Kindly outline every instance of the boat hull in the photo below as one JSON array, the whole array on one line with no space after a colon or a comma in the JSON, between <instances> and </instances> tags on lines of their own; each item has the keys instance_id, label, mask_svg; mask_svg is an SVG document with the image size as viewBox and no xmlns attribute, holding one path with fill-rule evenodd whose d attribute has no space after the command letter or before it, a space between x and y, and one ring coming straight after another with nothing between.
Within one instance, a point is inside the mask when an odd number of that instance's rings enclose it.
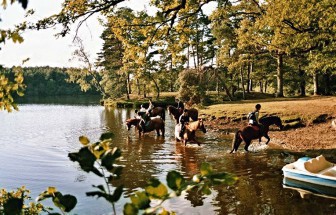
<instances>
[{"instance_id":1,"label":"boat hull","mask_svg":"<svg viewBox=\"0 0 336 215\"><path fill-rule=\"evenodd\" d=\"M336 188L330 187L325 186L314 183L311 183L300 180L296 180L291 178L284 177L283 182L283 186L286 188L294 189L299 191L301 193L302 191L306 191L310 194L314 194L320 196L328 198L332 198L336 199Z\"/></svg>"},{"instance_id":2,"label":"boat hull","mask_svg":"<svg viewBox=\"0 0 336 215\"><path fill-rule=\"evenodd\" d=\"M286 178L294 179L295 180L302 181L307 183L314 184L321 186L323 186L336 189L336 179L331 179L319 177L315 175L311 174L312 175L300 173L292 171L289 171L283 170L284 176Z\"/></svg>"}]
</instances>

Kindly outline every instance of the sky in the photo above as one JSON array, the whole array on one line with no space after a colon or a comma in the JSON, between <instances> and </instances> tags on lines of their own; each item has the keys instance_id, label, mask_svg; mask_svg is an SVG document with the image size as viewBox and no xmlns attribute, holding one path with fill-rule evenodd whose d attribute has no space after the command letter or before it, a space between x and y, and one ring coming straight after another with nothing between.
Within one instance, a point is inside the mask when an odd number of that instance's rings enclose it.
<instances>
[{"instance_id":1,"label":"sky","mask_svg":"<svg viewBox=\"0 0 336 215\"><path fill-rule=\"evenodd\" d=\"M72 25L71 33L65 37L60 37L56 38L55 34L59 32L61 28L51 29L36 31L28 31L23 34L24 42L20 44L7 40L5 44L1 44L0 57L0 65L7 67L17 66L22 65L23 60L28 58L31 59L22 66L40 66L63 67L81 67L82 64L72 58L72 54L76 48L73 44L73 41L75 33L76 25ZM16 24L18 24L25 20L33 22L57 13L61 10L61 4L64 0L29 0L27 10L25 10L17 3L10 5L5 9L0 6L0 29L5 29L13 27ZM99 24L97 19L99 15L91 17L83 24L79 30L78 36L83 40L84 47L90 56L90 59L93 63L97 57L97 53L101 51L103 40L99 39L104 28ZM150 12L151 9L148 3L151 0L127 0L120 6L128 6L135 10L141 10L145 8ZM35 11L34 15L27 18L25 18L26 11L33 8Z\"/></svg>"},{"instance_id":2,"label":"sky","mask_svg":"<svg viewBox=\"0 0 336 215\"><path fill-rule=\"evenodd\" d=\"M22 60L29 58L31 59L22 66L40 66L63 67L80 67L82 63L72 59L72 54L76 48L73 44L73 40L75 33L76 25L73 25L71 33L65 37L60 37L56 38L55 34L59 32L61 28L51 29L36 31L28 31L23 34L24 42L20 44L8 41L3 45L1 43L0 58L0 65L7 67L17 66L22 65ZM17 3L8 6L5 10L1 7L0 12L0 29L6 29L18 24L24 20L35 21L57 13L61 10L61 4L64 0L29 0L27 9L25 10ZM78 36L83 40L84 47L89 54L92 62L94 62L97 57L97 53L101 51L103 40L99 39L104 28L97 22L98 15L89 18L87 21L79 30ZM126 1L125 5L141 10L148 0L132 0ZM35 9L35 14L29 18L25 18L26 11L30 9Z\"/></svg>"}]
</instances>

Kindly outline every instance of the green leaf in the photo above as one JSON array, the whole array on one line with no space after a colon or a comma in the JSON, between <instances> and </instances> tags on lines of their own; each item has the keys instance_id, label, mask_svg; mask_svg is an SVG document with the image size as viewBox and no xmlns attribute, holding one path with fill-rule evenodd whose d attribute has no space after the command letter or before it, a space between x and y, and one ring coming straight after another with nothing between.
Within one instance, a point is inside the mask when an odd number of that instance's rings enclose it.
<instances>
[{"instance_id":1,"label":"green leaf","mask_svg":"<svg viewBox=\"0 0 336 215\"><path fill-rule=\"evenodd\" d=\"M107 170L111 170L113 169L113 165L115 161L115 160L121 156L121 150L119 149L115 149L117 150L110 150L105 153L101 159L102 163L102 167L103 165Z\"/></svg>"},{"instance_id":2,"label":"green leaf","mask_svg":"<svg viewBox=\"0 0 336 215\"><path fill-rule=\"evenodd\" d=\"M168 187L175 191L181 189L181 188L184 184L185 183L185 179L183 177L179 172L175 171L170 171L167 175L167 181Z\"/></svg>"},{"instance_id":3,"label":"green leaf","mask_svg":"<svg viewBox=\"0 0 336 215\"><path fill-rule=\"evenodd\" d=\"M106 192L104 186L103 185L99 185L97 186L93 185L93 187L95 187L104 192Z\"/></svg>"},{"instance_id":4,"label":"green leaf","mask_svg":"<svg viewBox=\"0 0 336 215\"><path fill-rule=\"evenodd\" d=\"M149 207L150 207L150 200L147 194L145 193L147 192L136 192L135 195L133 195L130 197L132 202L137 208L141 209L145 209Z\"/></svg>"},{"instance_id":5,"label":"green leaf","mask_svg":"<svg viewBox=\"0 0 336 215\"><path fill-rule=\"evenodd\" d=\"M114 136L115 135L111 132L106 132L108 133L103 133L100 138L101 141L109 139L112 139Z\"/></svg>"},{"instance_id":6,"label":"green leaf","mask_svg":"<svg viewBox=\"0 0 336 215\"><path fill-rule=\"evenodd\" d=\"M76 206L77 202L77 200L75 196L69 194L65 194L67 195L64 195L60 197L59 198L59 202L63 211L68 212L69 212Z\"/></svg>"},{"instance_id":7,"label":"green leaf","mask_svg":"<svg viewBox=\"0 0 336 215\"><path fill-rule=\"evenodd\" d=\"M163 199L168 193L168 191L167 187L158 180L154 178L152 178L151 180L150 178L149 187L148 185L145 189L147 193L151 196L155 198Z\"/></svg>"},{"instance_id":8,"label":"green leaf","mask_svg":"<svg viewBox=\"0 0 336 215\"><path fill-rule=\"evenodd\" d=\"M201 189L202 193L208 195L212 194L211 193L211 191L208 185L206 184L204 184Z\"/></svg>"},{"instance_id":9,"label":"green leaf","mask_svg":"<svg viewBox=\"0 0 336 215\"><path fill-rule=\"evenodd\" d=\"M70 159L70 160L75 162L76 161L78 162L82 170L87 171L85 172L90 172L90 171L101 177L103 177L103 175L98 169L94 167L94 163L96 160L96 158L88 148L89 147L84 147L80 149L79 152L75 153L69 153L68 156Z\"/></svg>"},{"instance_id":10,"label":"green leaf","mask_svg":"<svg viewBox=\"0 0 336 215\"><path fill-rule=\"evenodd\" d=\"M123 192L123 185L119 186L114 190L113 196L112 194L111 198L111 202L117 202L120 198Z\"/></svg>"},{"instance_id":11,"label":"green leaf","mask_svg":"<svg viewBox=\"0 0 336 215\"><path fill-rule=\"evenodd\" d=\"M138 208L132 204L130 203L126 203L124 206L124 207L123 211L124 215L131 215L138 214Z\"/></svg>"},{"instance_id":12,"label":"green leaf","mask_svg":"<svg viewBox=\"0 0 336 215\"><path fill-rule=\"evenodd\" d=\"M202 163L201 166L200 173L201 171L201 176L206 176L211 174L213 170L210 164L208 163Z\"/></svg>"},{"instance_id":13,"label":"green leaf","mask_svg":"<svg viewBox=\"0 0 336 215\"><path fill-rule=\"evenodd\" d=\"M87 197L88 196L92 196L91 197L97 196L97 198L103 197L104 198L107 200L108 200L108 196L105 192L97 191L89 191L91 192L86 192Z\"/></svg>"},{"instance_id":14,"label":"green leaf","mask_svg":"<svg viewBox=\"0 0 336 215\"><path fill-rule=\"evenodd\" d=\"M81 136L80 135L79 140L84 146L89 144L90 142L88 138L84 136Z\"/></svg>"},{"instance_id":15,"label":"green leaf","mask_svg":"<svg viewBox=\"0 0 336 215\"><path fill-rule=\"evenodd\" d=\"M16 215L20 215L23 208L23 198L10 197L7 199L8 200L4 202L3 207L4 214Z\"/></svg>"}]
</instances>

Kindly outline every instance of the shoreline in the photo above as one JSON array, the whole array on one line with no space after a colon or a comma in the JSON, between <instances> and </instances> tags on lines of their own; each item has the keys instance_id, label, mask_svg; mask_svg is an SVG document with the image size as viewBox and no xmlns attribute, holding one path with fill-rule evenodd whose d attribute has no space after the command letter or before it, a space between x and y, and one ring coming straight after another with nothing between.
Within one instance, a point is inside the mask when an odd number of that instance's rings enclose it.
<instances>
[{"instance_id":1,"label":"shoreline","mask_svg":"<svg viewBox=\"0 0 336 215\"><path fill-rule=\"evenodd\" d=\"M331 120L327 120L326 122L307 125L308 126L297 128L289 128L281 131L278 127L272 126L270 127L269 136L271 139L268 145L273 149L278 149L282 150L287 153L292 154L304 154L313 157L322 154L326 157L336 162L336 130L331 129ZM233 134L238 130L248 125L246 121L231 122L221 119L213 119L211 120L206 120L204 123L206 127L213 131L218 132L223 132L233 137ZM243 147L245 143L243 142L239 148L240 151L245 149ZM251 145L252 145L258 142L258 139L252 141ZM265 143L265 137L262 138L262 143Z\"/></svg>"}]
</instances>

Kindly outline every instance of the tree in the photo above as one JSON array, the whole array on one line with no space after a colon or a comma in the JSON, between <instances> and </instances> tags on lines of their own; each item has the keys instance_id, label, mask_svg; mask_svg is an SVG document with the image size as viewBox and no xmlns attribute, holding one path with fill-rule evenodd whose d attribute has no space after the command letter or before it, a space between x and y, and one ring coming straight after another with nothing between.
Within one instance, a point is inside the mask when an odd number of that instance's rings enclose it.
<instances>
[{"instance_id":1,"label":"tree","mask_svg":"<svg viewBox=\"0 0 336 215\"><path fill-rule=\"evenodd\" d=\"M92 87L99 92L100 92L104 99L109 97L108 91L107 93L101 82L101 73L98 72L93 63L89 60L89 55L86 51L81 39L77 37L76 36L75 41L77 48L73 54L75 59L76 57L79 61L84 63L84 67L81 69L75 68L71 68L67 69L67 75L68 73L69 77L67 80L71 83L77 83L81 87L82 91L86 92L86 91L91 89Z\"/></svg>"}]
</instances>

